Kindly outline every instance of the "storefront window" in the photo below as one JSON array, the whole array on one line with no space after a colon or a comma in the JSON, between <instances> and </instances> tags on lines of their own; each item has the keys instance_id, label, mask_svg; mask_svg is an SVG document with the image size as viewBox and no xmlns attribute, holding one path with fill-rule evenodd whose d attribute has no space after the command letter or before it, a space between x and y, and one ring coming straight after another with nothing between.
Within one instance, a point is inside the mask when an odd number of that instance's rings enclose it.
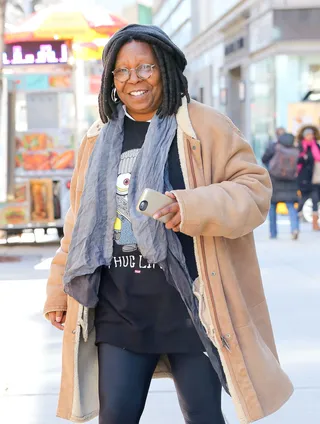
<instances>
[{"instance_id":1,"label":"storefront window","mask_svg":"<svg viewBox=\"0 0 320 424\"><path fill-rule=\"evenodd\" d=\"M273 58L268 58L264 60L251 65L250 70L250 76L251 100L250 104L251 108L251 142L258 159L260 160L269 141L272 140L275 130L275 86L274 75L275 67Z\"/></svg>"},{"instance_id":2,"label":"storefront window","mask_svg":"<svg viewBox=\"0 0 320 424\"><path fill-rule=\"evenodd\" d=\"M219 82L219 97L218 108L221 113L226 114L226 108L228 101L228 92L227 88L225 75L223 73L223 68L220 69Z\"/></svg>"},{"instance_id":3,"label":"storefront window","mask_svg":"<svg viewBox=\"0 0 320 424\"><path fill-rule=\"evenodd\" d=\"M288 121L288 104L301 102L309 91L320 91L320 55L292 56L294 55L280 55L276 57L275 66L276 90L277 94L276 103L276 124L278 127L282 126L286 128L291 127L290 123Z\"/></svg>"}]
</instances>

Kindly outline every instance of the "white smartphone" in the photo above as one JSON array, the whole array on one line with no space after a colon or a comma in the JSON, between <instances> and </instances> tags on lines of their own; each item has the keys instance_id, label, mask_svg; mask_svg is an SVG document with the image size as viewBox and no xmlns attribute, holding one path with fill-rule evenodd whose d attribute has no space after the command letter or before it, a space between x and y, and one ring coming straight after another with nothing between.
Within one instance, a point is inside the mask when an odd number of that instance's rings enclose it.
<instances>
[{"instance_id":1,"label":"white smartphone","mask_svg":"<svg viewBox=\"0 0 320 424\"><path fill-rule=\"evenodd\" d=\"M176 201L167 196L161 193L151 189L145 189L142 194L140 198L136 207L137 211L138 211L145 215L152 218L154 214L161 209L175 202ZM159 219L162 223L167 223L175 214L171 213L164 216Z\"/></svg>"}]
</instances>

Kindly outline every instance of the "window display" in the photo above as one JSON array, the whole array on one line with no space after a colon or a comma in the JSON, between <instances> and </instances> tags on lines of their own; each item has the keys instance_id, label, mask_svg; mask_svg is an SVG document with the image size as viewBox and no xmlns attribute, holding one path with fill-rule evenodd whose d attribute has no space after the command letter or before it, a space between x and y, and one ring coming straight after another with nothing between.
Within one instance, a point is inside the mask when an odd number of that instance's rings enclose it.
<instances>
[{"instance_id":1,"label":"window display","mask_svg":"<svg viewBox=\"0 0 320 424\"><path fill-rule=\"evenodd\" d=\"M251 65L250 69L251 107L251 139L253 147L258 159L260 159L268 143L273 137L275 130L275 101L274 60L273 58L269 58Z\"/></svg>"}]
</instances>

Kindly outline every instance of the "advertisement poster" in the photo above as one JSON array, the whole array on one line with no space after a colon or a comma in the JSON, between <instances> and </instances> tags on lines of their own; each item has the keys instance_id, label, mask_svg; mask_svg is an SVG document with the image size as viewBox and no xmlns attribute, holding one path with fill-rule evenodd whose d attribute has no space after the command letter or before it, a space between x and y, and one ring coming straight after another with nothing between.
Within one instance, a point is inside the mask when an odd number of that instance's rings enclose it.
<instances>
[{"instance_id":1,"label":"advertisement poster","mask_svg":"<svg viewBox=\"0 0 320 424\"><path fill-rule=\"evenodd\" d=\"M15 225L25 225L28 221L29 212L28 205L23 205L11 204L5 203L7 204L0 204L0 226Z\"/></svg>"},{"instance_id":2,"label":"advertisement poster","mask_svg":"<svg viewBox=\"0 0 320 424\"><path fill-rule=\"evenodd\" d=\"M36 223L46 223L54 221L56 219L61 219L62 214L61 209L61 186L62 182L59 180L54 181L50 179L42 179L38 179L22 180L18 180L15 189L14 198L12 202L0 203L0 227L15 226L25 226L31 222ZM65 192L69 194L69 190Z\"/></svg>"},{"instance_id":3,"label":"advertisement poster","mask_svg":"<svg viewBox=\"0 0 320 424\"><path fill-rule=\"evenodd\" d=\"M288 131L295 135L296 135L302 126L307 125L313 125L318 126L320 122L320 106L318 102L302 102L300 103L293 103L288 105Z\"/></svg>"},{"instance_id":4,"label":"advertisement poster","mask_svg":"<svg viewBox=\"0 0 320 424\"><path fill-rule=\"evenodd\" d=\"M101 86L101 75L91 75L89 78L89 90L90 94L99 94Z\"/></svg>"},{"instance_id":5,"label":"advertisement poster","mask_svg":"<svg viewBox=\"0 0 320 424\"><path fill-rule=\"evenodd\" d=\"M0 204L0 226L13 225L22 225L26 224L29 220L29 212L30 208L29 199L29 181L23 181L16 184L14 195L14 201Z\"/></svg>"},{"instance_id":6,"label":"advertisement poster","mask_svg":"<svg viewBox=\"0 0 320 424\"><path fill-rule=\"evenodd\" d=\"M17 182L14 193L14 203L28 203L30 199L29 192L29 181L25 181L21 182Z\"/></svg>"},{"instance_id":7,"label":"advertisement poster","mask_svg":"<svg viewBox=\"0 0 320 424\"><path fill-rule=\"evenodd\" d=\"M46 222L54 220L53 195L53 189L52 180L46 179L31 179L30 182L30 191L31 201L30 205L31 211L31 221L38 222Z\"/></svg>"},{"instance_id":8,"label":"advertisement poster","mask_svg":"<svg viewBox=\"0 0 320 424\"><path fill-rule=\"evenodd\" d=\"M67 170L73 171L75 160L75 153L73 147L73 138L70 132L66 131L61 133L50 134L46 132L18 133L16 137L16 155L15 159L16 169L16 175L21 176L26 176L35 172L40 176L46 176L50 172L56 172Z\"/></svg>"},{"instance_id":9,"label":"advertisement poster","mask_svg":"<svg viewBox=\"0 0 320 424\"><path fill-rule=\"evenodd\" d=\"M61 75L49 76L49 87L52 88L59 88L57 89L65 88L63 89L70 88L71 90L72 86L72 78L71 74L67 75Z\"/></svg>"}]
</instances>

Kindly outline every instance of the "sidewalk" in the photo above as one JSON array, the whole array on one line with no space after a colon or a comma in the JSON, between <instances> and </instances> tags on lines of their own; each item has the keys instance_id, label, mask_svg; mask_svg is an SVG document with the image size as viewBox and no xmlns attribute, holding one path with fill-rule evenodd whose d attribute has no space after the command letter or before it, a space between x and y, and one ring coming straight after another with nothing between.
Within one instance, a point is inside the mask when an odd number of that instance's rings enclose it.
<instances>
[{"instance_id":1,"label":"sidewalk","mask_svg":"<svg viewBox=\"0 0 320 424\"><path fill-rule=\"evenodd\" d=\"M290 377L295 387L295 393L286 405L280 411L265 419L257 422L261 424L320 424L320 333L319 329L320 315L320 269L319 265L320 253L320 233L311 232L311 224L303 224L301 238L297 241L291 241L289 223L287 219L280 219L279 224L279 235L278 240L267 240L268 231L267 224L255 232L258 253L265 289L275 333L281 364ZM226 409L230 424L238 424L233 409L227 400Z\"/></svg>"},{"instance_id":2,"label":"sidewalk","mask_svg":"<svg viewBox=\"0 0 320 424\"><path fill-rule=\"evenodd\" d=\"M0 317L2 324L2 339L0 353L0 424L56 424L66 422L54 417L59 387L61 343L62 334L45 322L42 316L42 308L45 297L45 285L49 264L57 246L17 246L9 249L0 245L0 256L7 254L21 256L21 263L0 263ZM320 234L312 233L309 225L303 225L303 232L299 241L295 242L290 240L289 227L286 218L279 221L279 240L273 241L268 240L268 229L266 225L256 231L258 253L281 361L284 368L289 374L296 388L294 396L279 412L258 422L262 424L318 424L320 419L320 338L319 334L320 306ZM183 424L172 382L165 380L153 382L144 415L140 424ZM229 424L238 424L230 399L224 396L224 408ZM90 422L97 424L97 419Z\"/></svg>"}]
</instances>

